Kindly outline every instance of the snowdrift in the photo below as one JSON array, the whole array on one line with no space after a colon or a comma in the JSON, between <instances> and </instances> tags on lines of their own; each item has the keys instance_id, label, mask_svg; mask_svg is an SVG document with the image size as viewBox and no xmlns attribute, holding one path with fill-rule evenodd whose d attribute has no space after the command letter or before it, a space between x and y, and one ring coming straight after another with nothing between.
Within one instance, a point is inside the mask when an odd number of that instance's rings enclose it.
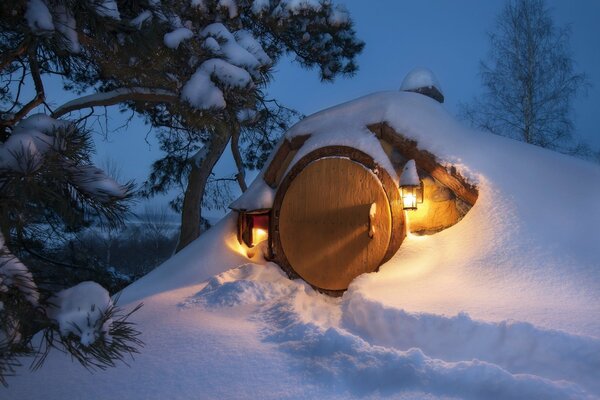
<instances>
[{"instance_id":1,"label":"snowdrift","mask_svg":"<svg viewBox=\"0 0 600 400\"><path fill-rule=\"evenodd\" d=\"M432 236L408 236L395 256L376 273L359 276L342 298L331 298L316 292L303 282L289 280L277 266L256 255L251 261L235 238L235 215L227 215L219 224L153 272L128 287L121 296L121 304L146 304L135 317L147 346L130 367L122 366L91 376L61 354L52 354L43 370L33 373L21 370L5 394L14 399L111 398L169 399L226 398L372 398L387 397L407 399L452 398L555 399L600 397L600 249L597 230L600 225L600 166L522 143L465 128L433 100L414 93L387 92L374 94L310 116L291 129L286 136L309 132L329 144L345 145L369 124L384 121L447 162L459 167L460 173L478 184L479 200L460 223ZM244 201L268 202L270 194L264 185L256 184ZM375 157L380 150L368 140L359 145Z\"/></svg>"}]
</instances>

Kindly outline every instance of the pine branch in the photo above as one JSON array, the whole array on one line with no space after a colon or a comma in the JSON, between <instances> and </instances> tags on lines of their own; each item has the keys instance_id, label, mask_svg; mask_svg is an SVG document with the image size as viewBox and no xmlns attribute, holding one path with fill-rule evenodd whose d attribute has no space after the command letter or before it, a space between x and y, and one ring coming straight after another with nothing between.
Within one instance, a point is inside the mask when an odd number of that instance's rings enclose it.
<instances>
[{"instance_id":1,"label":"pine branch","mask_svg":"<svg viewBox=\"0 0 600 400\"><path fill-rule=\"evenodd\" d=\"M31 43L29 39L26 39L21 42L17 48L11 51L4 53L0 59L0 71L1 71L17 59L23 56L27 51Z\"/></svg>"},{"instance_id":2,"label":"pine branch","mask_svg":"<svg viewBox=\"0 0 600 400\"><path fill-rule=\"evenodd\" d=\"M53 112L51 116L54 118L58 118L66 114L78 110L98 106L110 106L129 101L140 102L167 103L171 103L179 101L179 96L172 92L160 89L155 89L138 87L132 88L121 88L109 92L99 93L87 96L65 103Z\"/></svg>"},{"instance_id":3,"label":"pine branch","mask_svg":"<svg viewBox=\"0 0 600 400\"><path fill-rule=\"evenodd\" d=\"M28 59L32 77L36 93L35 97L18 111L13 118L2 121L0 121L0 126L13 126L23 118L36 107L45 102L45 95L43 83L41 78L40 69L37 57L37 46L35 45L28 48Z\"/></svg>"}]
</instances>

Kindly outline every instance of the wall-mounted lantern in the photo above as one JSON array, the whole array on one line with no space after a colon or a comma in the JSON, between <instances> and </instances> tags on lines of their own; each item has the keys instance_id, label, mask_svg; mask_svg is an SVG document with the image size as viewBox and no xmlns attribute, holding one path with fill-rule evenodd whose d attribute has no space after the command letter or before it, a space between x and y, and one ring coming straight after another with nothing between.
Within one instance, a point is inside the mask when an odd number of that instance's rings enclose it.
<instances>
[{"instance_id":1,"label":"wall-mounted lantern","mask_svg":"<svg viewBox=\"0 0 600 400\"><path fill-rule=\"evenodd\" d=\"M401 196L404 210L417 210L417 203L423 203L423 183L419 178L415 162L414 160L409 160L404 167L400 179L400 184Z\"/></svg>"},{"instance_id":2,"label":"wall-mounted lantern","mask_svg":"<svg viewBox=\"0 0 600 400\"><path fill-rule=\"evenodd\" d=\"M258 210L256 211L239 211L238 228L238 241L241 243L245 243L250 248L251 248L268 239L269 221L270 210Z\"/></svg>"}]
</instances>

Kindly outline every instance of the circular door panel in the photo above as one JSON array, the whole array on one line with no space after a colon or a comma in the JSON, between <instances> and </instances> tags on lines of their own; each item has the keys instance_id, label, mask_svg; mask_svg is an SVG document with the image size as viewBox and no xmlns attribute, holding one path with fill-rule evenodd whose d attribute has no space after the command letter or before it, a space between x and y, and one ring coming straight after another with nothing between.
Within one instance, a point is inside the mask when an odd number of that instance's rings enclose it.
<instances>
[{"instance_id":1,"label":"circular door panel","mask_svg":"<svg viewBox=\"0 0 600 400\"><path fill-rule=\"evenodd\" d=\"M329 290L344 290L354 278L363 273L376 271L385 255L391 237L391 216L389 202L381 183L375 174L363 165L346 158L331 157L319 159L309 164L294 178L285 194L280 207L279 232L282 248L292 269L307 282L319 288Z\"/></svg>"}]
</instances>

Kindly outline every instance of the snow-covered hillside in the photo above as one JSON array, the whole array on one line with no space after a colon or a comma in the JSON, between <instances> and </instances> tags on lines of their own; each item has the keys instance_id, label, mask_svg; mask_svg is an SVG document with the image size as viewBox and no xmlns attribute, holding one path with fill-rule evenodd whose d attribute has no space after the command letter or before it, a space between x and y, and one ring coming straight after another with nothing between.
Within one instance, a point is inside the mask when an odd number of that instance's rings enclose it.
<instances>
[{"instance_id":1,"label":"snow-covered hillside","mask_svg":"<svg viewBox=\"0 0 600 400\"><path fill-rule=\"evenodd\" d=\"M42 370L32 373L22 369L0 396L12 399L92 399L315 398L340 399L384 397L406 399L452 398L552 399L600 397L600 241L600 166L508 139L464 128L433 100L415 93L387 92L368 96L310 116L291 129L287 136L310 132L332 144L351 144L354 133L372 123L387 121L393 128L456 167L479 187L479 200L460 223L432 236L408 236L395 256L376 273L359 276L341 299L318 294L301 281L290 281L276 265L263 261L259 254L249 260L236 238L236 216L231 215L153 272L124 290L120 304L145 304L135 317L147 346L132 364L91 375L62 354L52 354ZM366 140L362 149L375 151Z\"/></svg>"}]
</instances>

